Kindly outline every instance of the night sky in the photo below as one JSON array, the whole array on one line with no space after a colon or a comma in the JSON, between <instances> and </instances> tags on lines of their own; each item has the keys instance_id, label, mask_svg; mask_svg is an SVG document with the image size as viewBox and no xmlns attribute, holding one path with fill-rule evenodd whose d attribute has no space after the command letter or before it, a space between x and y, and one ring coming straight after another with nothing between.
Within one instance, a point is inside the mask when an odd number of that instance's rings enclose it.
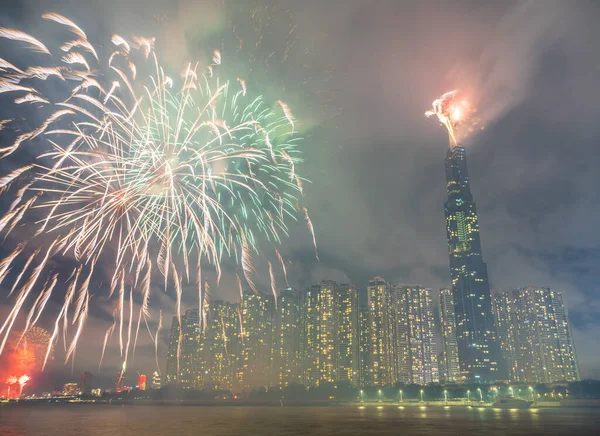
<instances>
[{"instance_id":1,"label":"night sky","mask_svg":"<svg viewBox=\"0 0 600 436\"><path fill-rule=\"evenodd\" d=\"M475 98L484 129L470 135L466 142L472 188L479 215L484 259L488 265L492 293L527 285L546 286L563 291L573 327L582 377L600 377L600 294L600 231L599 165L600 127L600 54L598 50L600 7L592 2L557 2L549 0L526 2L347 0L216 1L150 0L37 0L0 6L0 26L24 28L44 40L46 36L35 31L41 13L51 11L66 15L84 28L93 44L108 45L111 33L157 35L157 48L176 69L185 59L202 57L201 46L227 38L231 22L243 29L254 9L270 15L263 44L256 49L256 65L251 67L255 85L289 103L305 136L305 161L300 170L313 183L305 185L305 202L311 214L319 247L320 263L315 259L310 236L302 222L291 225L291 238L283 244L282 256L290 260L290 284L300 288L325 279L352 282L364 291L371 276L381 276L392 282L418 283L436 290L450 284L443 206L445 199L444 160L448 141L445 129L423 115L435 98L454 88L468 90ZM108 349L105 366L97 372L102 337L111 320L111 306L97 298L71 374L71 364L63 365L62 343L57 347L56 358L39 386L60 385L87 369L96 374L98 383L108 386L120 362L116 342ZM155 369L152 342L144 335L129 370L150 373ZM164 371L167 336L174 302L170 295L153 304L165 308L165 327L159 359ZM238 290L228 273L212 298L234 299ZM266 67L263 61L272 50L278 58L291 38L294 42L287 59ZM268 272L258 264L261 285L268 291ZM190 308L197 304L192 293L185 301Z\"/></svg>"}]
</instances>

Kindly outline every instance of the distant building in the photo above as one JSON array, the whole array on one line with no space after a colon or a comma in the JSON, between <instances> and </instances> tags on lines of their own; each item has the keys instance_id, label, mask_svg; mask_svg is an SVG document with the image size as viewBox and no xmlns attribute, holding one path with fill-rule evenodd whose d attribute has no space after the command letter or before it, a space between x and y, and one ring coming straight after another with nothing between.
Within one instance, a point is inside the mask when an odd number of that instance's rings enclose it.
<instances>
[{"instance_id":1,"label":"distant building","mask_svg":"<svg viewBox=\"0 0 600 436\"><path fill-rule=\"evenodd\" d=\"M354 286L346 284L340 284L337 288L334 298L335 330L335 341L334 345L335 353L336 370L335 379L340 382L346 382L354 386L358 386L360 382L360 314L358 290Z\"/></svg>"},{"instance_id":2,"label":"distant building","mask_svg":"<svg viewBox=\"0 0 600 436\"><path fill-rule=\"evenodd\" d=\"M157 372L159 371L154 371L152 379L152 388L156 390L161 388L162 386L162 380L161 375Z\"/></svg>"},{"instance_id":3,"label":"distant building","mask_svg":"<svg viewBox=\"0 0 600 436\"><path fill-rule=\"evenodd\" d=\"M360 319L359 340L360 378L359 386L363 387L373 385L372 378L372 367L370 364L370 344L369 313L368 306L362 304L360 307L359 321Z\"/></svg>"},{"instance_id":4,"label":"distant building","mask_svg":"<svg viewBox=\"0 0 600 436\"><path fill-rule=\"evenodd\" d=\"M580 377L577 358L571 330L561 292L546 288L531 287L495 296L494 302L501 341L507 351L515 350L508 356L512 359L513 381L529 383L546 383L578 381ZM510 313L517 329L508 327L502 318Z\"/></svg>"},{"instance_id":5,"label":"distant building","mask_svg":"<svg viewBox=\"0 0 600 436\"><path fill-rule=\"evenodd\" d=\"M302 332L301 355L301 371L302 383L307 387L314 387L319 385L320 379L320 366L321 354L320 331L320 285L313 286L302 294Z\"/></svg>"},{"instance_id":6,"label":"distant building","mask_svg":"<svg viewBox=\"0 0 600 436\"><path fill-rule=\"evenodd\" d=\"M78 384L76 383L68 383L63 385L62 394L65 396L76 396L80 394L80 389Z\"/></svg>"},{"instance_id":7,"label":"distant building","mask_svg":"<svg viewBox=\"0 0 600 436\"><path fill-rule=\"evenodd\" d=\"M238 381L244 388L249 389L256 387L267 387L273 384L273 344L275 333L273 326L274 308L274 300L272 296L260 293L246 292L244 296L239 313L235 312L236 325L239 326L241 321L242 330L241 334L242 340L240 344L241 348L238 375Z\"/></svg>"},{"instance_id":8,"label":"distant building","mask_svg":"<svg viewBox=\"0 0 600 436\"><path fill-rule=\"evenodd\" d=\"M500 293L493 295L492 303L498 334L498 338L503 356L507 369L507 377L511 382L527 383L525 369L521 366L525 364L523 359L519 357L523 351L527 353L526 349L519 351L520 346L518 338L519 334L519 321L517 317L517 302L519 295L519 291L511 291L513 292Z\"/></svg>"},{"instance_id":9,"label":"distant building","mask_svg":"<svg viewBox=\"0 0 600 436\"><path fill-rule=\"evenodd\" d=\"M180 347L178 383L181 388L188 390L201 388L202 380L200 357L201 334L199 313L199 309L188 309L181 318L182 327L180 337L181 344Z\"/></svg>"},{"instance_id":10,"label":"distant building","mask_svg":"<svg viewBox=\"0 0 600 436\"><path fill-rule=\"evenodd\" d=\"M79 388L82 394L86 395L90 395L92 390L93 377L91 373L87 372L83 372L82 374L80 383Z\"/></svg>"},{"instance_id":11,"label":"distant building","mask_svg":"<svg viewBox=\"0 0 600 436\"><path fill-rule=\"evenodd\" d=\"M275 315L275 324L276 330L274 344L274 377L277 385L285 387L291 384L297 384L301 383L300 375L301 325L302 320L300 295L294 288L288 288L281 293L278 298L278 309Z\"/></svg>"},{"instance_id":12,"label":"distant building","mask_svg":"<svg viewBox=\"0 0 600 436\"><path fill-rule=\"evenodd\" d=\"M204 371L203 377L205 389L222 389L233 390L238 379L238 368L240 356L240 315L237 304L218 300L210 301L206 330L203 341L202 367Z\"/></svg>"},{"instance_id":13,"label":"distant building","mask_svg":"<svg viewBox=\"0 0 600 436\"><path fill-rule=\"evenodd\" d=\"M178 377L180 354L179 344L180 340L180 325L178 316L174 316L172 320L168 347L166 371L166 385L177 383Z\"/></svg>"},{"instance_id":14,"label":"distant building","mask_svg":"<svg viewBox=\"0 0 600 436\"><path fill-rule=\"evenodd\" d=\"M458 348L456 334L456 321L452 289L440 289L439 302L439 311L441 331L441 348L439 364L441 381L445 383L454 383L459 382L460 366L459 367Z\"/></svg>"},{"instance_id":15,"label":"distant building","mask_svg":"<svg viewBox=\"0 0 600 436\"><path fill-rule=\"evenodd\" d=\"M333 383L337 380L336 367L337 365L335 347L336 336L335 299L335 295L337 291L337 284L333 281L322 281L320 286L318 311L319 323L319 384L326 383Z\"/></svg>"},{"instance_id":16,"label":"distant building","mask_svg":"<svg viewBox=\"0 0 600 436\"><path fill-rule=\"evenodd\" d=\"M398 365L398 377L399 381L421 385L439 382L437 355L437 347L435 337L435 323L433 307L432 290L423 287L411 285L394 285L397 334L396 342L397 346L396 353Z\"/></svg>"},{"instance_id":17,"label":"distant building","mask_svg":"<svg viewBox=\"0 0 600 436\"><path fill-rule=\"evenodd\" d=\"M142 374L140 374L138 378L138 388L139 390L144 391L146 390L146 375Z\"/></svg>"},{"instance_id":18,"label":"distant building","mask_svg":"<svg viewBox=\"0 0 600 436\"><path fill-rule=\"evenodd\" d=\"M377 277L369 281L368 291L369 329L370 339L369 343L370 351L370 365L373 372L372 381L375 386L380 386L393 385L396 381L396 366L394 353L395 345L394 325L392 296L390 286L384 279Z\"/></svg>"}]
</instances>

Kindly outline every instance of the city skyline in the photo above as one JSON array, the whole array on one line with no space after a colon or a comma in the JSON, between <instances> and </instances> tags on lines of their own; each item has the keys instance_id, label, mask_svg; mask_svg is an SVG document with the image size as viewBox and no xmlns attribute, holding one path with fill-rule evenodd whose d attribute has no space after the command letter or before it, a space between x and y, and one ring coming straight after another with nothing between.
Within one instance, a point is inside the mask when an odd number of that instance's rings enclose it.
<instances>
[{"instance_id":1,"label":"city skyline","mask_svg":"<svg viewBox=\"0 0 600 436\"><path fill-rule=\"evenodd\" d=\"M295 14L297 49L310 51L313 64L290 55L289 64L270 63L269 75L254 87L270 83L294 111L300 129L302 122L308 133L306 160L301 170L313 183L304 184L307 207L311 214L320 256L316 259L303 222L292 228L290 241L280 251L286 261L289 285L303 289L327 279L355 285L364 305L369 279L380 275L390 283L415 283L433 291L433 304L438 307L438 289L451 287L443 204L446 199L443 161L447 134L422 114L436 95L471 84L485 93L478 108L482 123L463 144L469 156L469 178L476 204L492 295L528 286L560 290L568 310L583 377L600 378L596 223L598 211L594 187L599 181L593 164L598 134L595 82L588 73L595 51L581 29L595 33L587 6L578 11L557 2L542 8L531 4L531 10L515 4L474 7L471 2L452 2L440 9L418 4L409 13L393 1L380 1L376 8L363 1L349 0L343 9L309 0L300 8L293 1L282 1ZM45 1L44 8L67 15L87 31L90 38L108 41L113 32L121 32L134 10L132 34L154 34L181 49L171 51L174 78L179 58L205 49L203 36L193 30L203 28L203 15L186 0L169 9L151 0L143 8L129 8L110 0L108 6L91 6L83 13L76 1ZM104 265L99 270L109 278L94 283L93 307L78 350L73 371L94 373L94 379L108 387L122 363L118 339L108 343L101 370L97 370L104 332L112 323L112 302L101 296L108 293L111 271ZM154 333L162 310L163 326L158 339L160 369L164 379L170 326L177 302L171 285L152 302L149 328ZM155 371L154 345L142 323L135 359L128 363L128 382L138 370L149 376ZM17 2L13 9L3 9L0 26L22 28L45 11L29 2ZM205 271L215 300L235 301L240 289L229 264L218 287L214 271ZM275 266L276 288L279 292L288 287L276 257L258 260L257 288L267 293L271 289L266 259ZM305 80L290 73L306 63L311 79L327 79L307 86L325 96L331 112L323 116L321 102L306 94L306 88L292 86ZM63 344L56 347L56 357L37 380L53 377L67 382L72 366L64 364ZM194 282L183 286L182 313L199 306ZM277 35L265 35L265 41L279 51ZM232 11L214 8L221 24ZM26 29L41 38L54 30ZM41 316L41 325L51 331L52 321ZM445 38L454 49L451 52L439 48ZM10 310L7 302L0 305L0 317ZM56 312L55 295L47 308ZM2 292L10 290L10 283L2 283ZM16 243L7 240L4 251ZM62 264L52 265L61 274ZM107 26L95 26L97 18Z\"/></svg>"},{"instance_id":2,"label":"city skyline","mask_svg":"<svg viewBox=\"0 0 600 436\"><path fill-rule=\"evenodd\" d=\"M452 292L448 289L441 289L440 308L438 315L434 316L432 290L418 285L389 284L379 276L369 282L369 298L361 304L354 286L327 280L304 290L289 288L280 294L278 304L286 309L275 310L274 297L268 294L246 294L247 299L240 303L213 300L204 310L216 317L215 322L208 317L207 331L201 332L201 324L197 309L189 309L182 317L183 332L179 334L179 319L174 316L171 329L183 341L180 349L178 340L172 340L165 356L168 364L180 353L179 375L168 374L164 386L177 386L185 390L222 389L238 393L247 393L262 387L287 387L294 384L313 387L343 383L356 387L388 387L398 385L418 385L486 383L548 384L580 380L577 357L565 306L560 292L546 288L524 288L494 295L494 314L502 347L501 359L505 359L511 370L508 376L490 380L471 380L468 372L462 371L458 349ZM198 364L192 368L189 363L194 355ZM194 332L191 346L188 332Z\"/></svg>"}]
</instances>

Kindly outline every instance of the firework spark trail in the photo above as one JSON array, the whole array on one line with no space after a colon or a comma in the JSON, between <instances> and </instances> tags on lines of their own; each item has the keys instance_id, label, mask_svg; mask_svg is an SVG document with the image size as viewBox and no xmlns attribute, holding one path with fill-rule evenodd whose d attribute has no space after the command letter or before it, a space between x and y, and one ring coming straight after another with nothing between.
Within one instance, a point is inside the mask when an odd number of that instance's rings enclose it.
<instances>
[{"instance_id":1,"label":"firework spark trail","mask_svg":"<svg viewBox=\"0 0 600 436\"><path fill-rule=\"evenodd\" d=\"M314 232L314 228L308 212L307 208L303 208L306 222L312 236L316 259L319 260L318 252L315 234Z\"/></svg>"},{"instance_id":2,"label":"firework spark trail","mask_svg":"<svg viewBox=\"0 0 600 436\"><path fill-rule=\"evenodd\" d=\"M276 281L271 261L267 261L268 263L270 280L272 293L274 298L275 310L276 312L278 309L278 298L277 294Z\"/></svg>"},{"instance_id":3,"label":"firework spark trail","mask_svg":"<svg viewBox=\"0 0 600 436\"><path fill-rule=\"evenodd\" d=\"M114 261L109 296L118 288L114 324L106 332L102 354L119 321L119 349L126 362L130 351L134 318L132 309L139 291L141 301L133 345L135 351L142 317L148 327L153 274L162 274L165 286L173 279L179 318L184 280L190 281L190 261L197 261L198 302L205 330L210 300L210 286L202 277L202 261L215 268L219 282L222 256L232 257L242 269L245 281L255 293L253 254L262 257L261 241L273 241L273 247L287 279L285 264L277 248L282 236L288 234L285 217L297 217L296 197L303 192L298 170L300 138L295 134L295 120L287 103L276 101L283 113L248 91L245 80L239 77L232 83L217 76L217 68L208 76L196 72L203 69L188 64L181 83L166 75L154 50L154 38L134 36L130 39L114 34L111 40L115 48L107 62L101 60L83 30L63 15L48 13L43 18L66 27L76 38L59 44L62 55L54 59L45 43L19 30L0 28L0 37L24 43L39 61L33 66L17 68L8 60L0 59L0 91L18 94L12 101L21 111L36 110L36 118L42 119L31 131L14 131L16 139L0 148L0 158L7 158L35 141L34 163L0 176L0 192L13 196L10 207L0 218L5 237L26 238L37 246L12 286L10 297L41 250L46 251L16 295L11 312L0 330L5 335L0 354L12 327L41 275L46 275L49 258L72 255L78 263L65 284L67 291L49 342L51 347L62 333L67 359L73 356L88 315L95 280L93 276L97 262ZM35 298L25 322L29 327L38 321L59 279L55 275ZM25 249L21 244L0 262L0 282L6 279L13 263ZM126 281L129 288L129 320L126 343L123 338ZM215 49L212 66L221 65L225 57ZM153 337L157 354L162 318ZM305 209L305 220L314 240L314 229ZM74 335L67 340L69 323L77 326ZM11 128L10 120L2 120L0 128ZM275 287L272 264L268 260L271 279ZM13 232L22 223L25 234ZM84 266L87 277L78 285ZM57 91L46 96L48 86ZM31 229L33 237L23 236Z\"/></svg>"},{"instance_id":4,"label":"firework spark trail","mask_svg":"<svg viewBox=\"0 0 600 436\"><path fill-rule=\"evenodd\" d=\"M7 274L10 269L10 266L13 261L24 249L26 244L23 242L19 243L14 251L0 262L0 283L3 281Z\"/></svg>"},{"instance_id":5,"label":"firework spark trail","mask_svg":"<svg viewBox=\"0 0 600 436\"><path fill-rule=\"evenodd\" d=\"M288 277L287 276L287 271L284 260L283 259L278 249L276 248L275 247L275 252L277 257L279 261L283 271L286 284L286 287L289 287Z\"/></svg>"}]
</instances>

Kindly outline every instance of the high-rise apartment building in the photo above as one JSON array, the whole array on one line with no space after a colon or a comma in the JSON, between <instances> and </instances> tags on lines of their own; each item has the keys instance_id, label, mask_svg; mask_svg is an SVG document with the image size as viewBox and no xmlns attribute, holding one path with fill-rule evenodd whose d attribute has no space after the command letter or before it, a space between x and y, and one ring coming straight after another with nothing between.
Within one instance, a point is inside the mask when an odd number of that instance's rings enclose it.
<instances>
[{"instance_id":1,"label":"high-rise apartment building","mask_svg":"<svg viewBox=\"0 0 600 436\"><path fill-rule=\"evenodd\" d=\"M81 378L80 387L79 385L80 392L84 395L91 395L92 390L93 386L93 375L89 372L83 372Z\"/></svg>"},{"instance_id":2,"label":"high-rise apartment building","mask_svg":"<svg viewBox=\"0 0 600 436\"><path fill-rule=\"evenodd\" d=\"M370 364L370 345L369 310L367 305L361 305L359 317L360 321L359 344L360 366L360 379L359 384L361 387L373 385L372 378L372 367Z\"/></svg>"},{"instance_id":3,"label":"high-rise apartment building","mask_svg":"<svg viewBox=\"0 0 600 436\"><path fill-rule=\"evenodd\" d=\"M535 383L551 383L561 381L576 381L580 378L576 353L572 335L561 293L552 289L529 287L512 292L497 295L494 299L496 316L503 348L509 351L509 356L512 360L513 380L518 382ZM508 313L514 321L504 323Z\"/></svg>"},{"instance_id":4,"label":"high-rise apartment building","mask_svg":"<svg viewBox=\"0 0 600 436\"><path fill-rule=\"evenodd\" d=\"M451 289L440 289L439 302L439 310L441 333L441 350L439 363L440 373L440 380L444 383L455 383L461 381L459 376L460 372L457 341L456 334L456 321L453 297Z\"/></svg>"},{"instance_id":5,"label":"high-rise apartment building","mask_svg":"<svg viewBox=\"0 0 600 436\"><path fill-rule=\"evenodd\" d=\"M180 337L180 331L179 318L175 315L172 320L167 356L166 375L166 379L165 381L167 385L176 383L178 380L179 363L180 351L179 347Z\"/></svg>"},{"instance_id":6,"label":"high-rise apartment building","mask_svg":"<svg viewBox=\"0 0 600 436\"><path fill-rule=\"evenodd\" d=\"M319 384L328 383L333 383L337 381L336 366L337 366L335 345L336 337L335 296L337 292L337 284L333 281L322 281L320 285L318 313L319 321Z\"/></svg>"},{"instance_id":7,"label":"high-rise apartment building","mask_svg":"<svg viewBox=\"0 0 600 436\"><path fill-rule=\"evenodd\" d=\"M403 383L408 384L412 383L410 344L410 332L409 315L408 310L409 306L408 301L409 295L404 285L395 285L392 290L392 294L394 307L394 324L395 334L394 355L396 367L397 381Z\"/></svg>"},{"instance_id":8,"label":"high-rise apartment building","mask_svg":"<svg viewBox=\"0 0 600 436\"><path fill-rule=\"evenodd\" d=\"M383 278L377 277L369 282L367 293L368 299L369 321L369 329L370 339L369 343L370 357L370 364L372 371L372 381L374 386L380 386L393 385L396 381L396 366L394 352L395 344L393 308L392 295L390 286Z\"/></svg>"},{"instance_id":9,"label":"high-rise apartment building","mask_svg":"<svg viewBox=\"0 0 600 436\"><path fill-rule=\"evenodd\" d=\"M275 334L273 323L274 301L272 296L259 293L250 292L244 294L244 298L241 304L242 337L241 350L241 358L239 370L240 380L245 388L249 389L253 387L270 386L273 381L273 342Z\"/></svg>"},{"instance_id":10,"label":"high-rise apartment building","mask_svg":"<svg viewBox=\"0 0 600 436\"><path fill-rule=\"evenodd\" d=\"M206 328L203 338L202 356L203 382L205 388L212 389L227 389L232 390L237 388L238 376L238 368L240 356L240 317L237 304L219 300L212 300L208 312Z\"/></svg>"},{"instance_id":11,"label":"high-rise apartment building","mask_svg":"<svg viewBox=\"0 0 600 436\"><path fill-rule=\"evenodd\" d=\"M345 382L357 387L359 383L360 365L359 332L360 325L359 320L359 300L358 291L354 286L346 284L340 284L337 288L334 298L335 326L335 343L336 381Z\"/></svg>"},{"instance_id":12,"label":"high-rise apartment building","mask_svg":"<svg viewBox=\"0 0 600 436\"><path fill-rule=\"evenodd\" d=\"M394 285L396 339L396 359L398 371L398 381L422 385L439 382L437 355L437 347L435 337L435 324L432 294L431 290L420 286L406 285Z\"/></svg>"},{"instance_id":13,"label":"high-rise apartment building","mask_svg":"<svg viewBox=\"0 0 600 436\"><path fill-rule=\"evenodd\" d=\"M181 325L179 367L178 381L179 385L182 389L200 389L202 385L202 379L200 353L201 337L199 314L199 309L189 309L181 318Z\"/></svg>"},{"instance_id":14,"label":"high-rise apartment building","mask_svg":"<svg viewBox=\"0 0 600 436\"><path fill-rule=\"evenodd\" d=\"M279 294L278 303L278 310L275 314L276 323L276 334L274 344L275 349L274 354L274 375L275 383L283 387L293 384L301 383L300 372L300 349L302 319L300 295L294 288L288 288Z\"/></svg>"},{"instance_id":15,"label":"high-rise apartment building","mask_svg":"<svg viewBox=\"0 0 600 436\"><path fill-rule=\"evenodd\" d=\"M320 296L320 286L316 285L305 291L301 296L302 312L302 324L301 357L301 374L302 382L305 386L310 387L318 386L320 381L320 361L321 357L320 334L320 306L319 302Z\"/></svg>"},{"instance_id":16,"label":"high-rise apartment building","mask_svg":"<svg viewBox=\"0 0 600 436\"><path fill-rule=\"evenodd\" d=\"M456 331L461 375L471 381L492 381L504 378L500 373L500 355L492 311L487 269L482 256L478 218L470 187L467 166L466 149L457 145L448 149L445 163L448 199L445 204L445 213L453 296L457 326Z\"/></svg>"},{"instance_id":17,"label":"high-rise apartment building","mask_svg":"<svg viewBox=\"0 0 600 436\"><path fill-rule=\"evenodd\" d=\"M503 358L506 365L508 380L515 382L526 383L525 375L525 370L522 366L525 362L519 355L528 354L527 347L519 352L520 345L518 340L519 330L519 321L517 317L517 302L519 298L519 291L513 291L511 292L493 294L492 302L499 342Z\"/></svg>"}]
</instances>

